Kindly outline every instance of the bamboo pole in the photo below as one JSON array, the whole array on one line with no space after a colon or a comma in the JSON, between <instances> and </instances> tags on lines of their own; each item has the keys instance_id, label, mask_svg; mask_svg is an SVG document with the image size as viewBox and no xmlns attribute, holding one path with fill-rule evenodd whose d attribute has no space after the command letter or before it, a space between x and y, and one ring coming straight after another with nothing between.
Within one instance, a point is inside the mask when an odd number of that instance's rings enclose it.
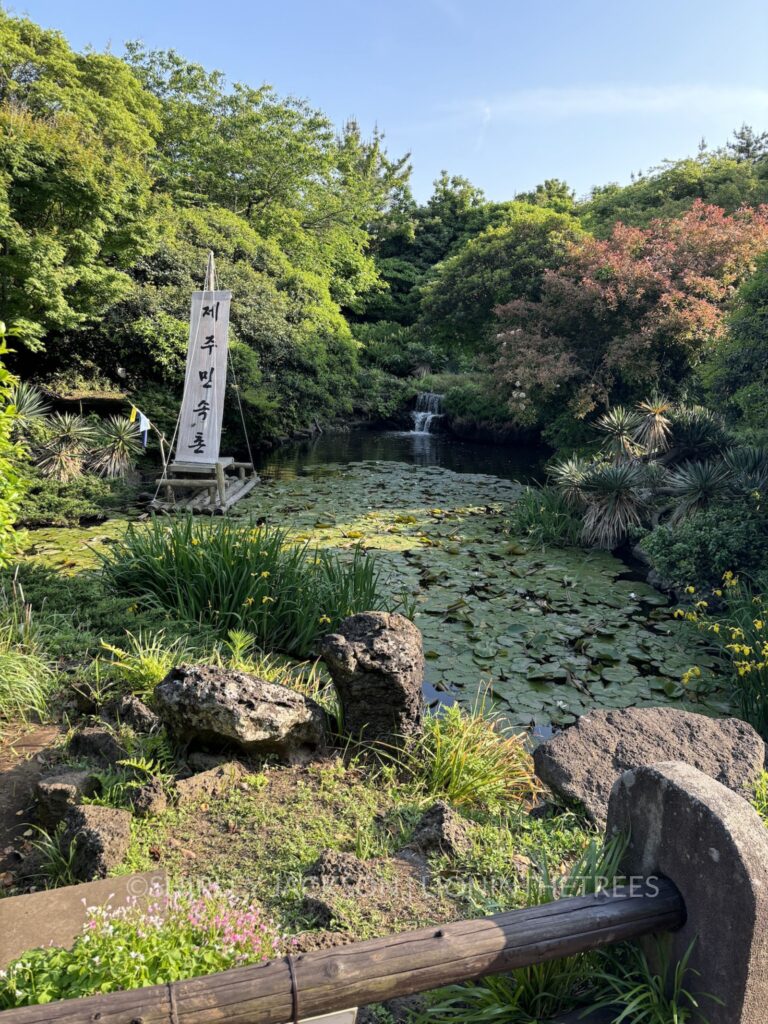
<instances>
[{"instance_id":1,"label":"bamboo pole","mask_svg":"<svg viewBox=\"0 0 768 1024\"><path fill-rule=\"evenodd\" d=\"M474 920L469 920L295 956L293 964L297 985L298 1007L294 1007L288 958L165 985L0 1012L0 1024L216 1024L284 1024L294 1019L294 1009L302 1019L410 994L591 950L602 946L652 933L681 927L686 917L682 897L673 883L663 880L595 895L562 899L548 904Z\"/></svg>"}]
</instances>

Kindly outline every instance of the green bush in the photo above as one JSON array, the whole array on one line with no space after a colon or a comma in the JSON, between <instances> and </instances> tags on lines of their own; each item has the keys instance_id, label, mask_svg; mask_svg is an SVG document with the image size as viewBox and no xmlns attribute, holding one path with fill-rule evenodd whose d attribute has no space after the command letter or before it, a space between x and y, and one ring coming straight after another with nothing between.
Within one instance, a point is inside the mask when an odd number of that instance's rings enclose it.
<instances>
[{"instance_id":1,"label":"green bush","mask_svg":"<svg viewBox=\"0 0 768 1024\"><path fill-rule=\"evenodd\" d=\"M715 505L696 512L678 523L658 526L641 540L641 546L650 559L653 568L663 580L676 587L691 585L700 588L717 584L727 570L748 573L758 573L768 565L768 516L758 500L750 497Z\"/></svg>"},{"instance_id":2,"label":"green bush","mask_svg":"<svg viewBox=\"0 0 768 1024\"><path fill-rule=\"evenodd\" d=\"M574 512L561 492L556 487L546 486L541 488L526 487L511 510L509 521L509 529L513 534L526 537L537 545L551 544L561 546L575 545L579 543L582 531L581 517Z\"/></svg>"},{"instance_id":3,"label":"green bush","mask_svg":"<svg viewBox=\"0 0 768 1024\"><path fill-rule=\"evenodd\" d=\"M3 720L27 720L30 716L44 717L48 708L48 701L56 680L43 650L39 629L33 620L30 607L21 601L17 595L0 593L0 732Z\"/></svg>"},{"instance_id":4,"label":"green bush","mask_svg":"<svg viewBox=\"0 0 768 1024\"><path fill-rule=\"evenodd\" d=\"M159 984L220 972L240 965L266 960L287 952L292 944L258 908L212 884L198 895L184 894L159 895L147 909L138 906L113 911L109 906L92 911L80 936L71 949L45 947L30 951L9 965L0 979L0 1010Z\"/></svg>"},{"instance_id":5,"label":"green bush","mask_svg":"<svg viewBox=\"0 0 768 1024\"><path fill-rule=\"evenodd\" d=\"M103 559L103 573L108 585L117 593L132 594L182 620L210 626L222 637L239 628L251 633L263 649L280 650L302 657L311 652L316 641L351 613L384 608L378 569L373 559L358 548L349 559L289 542L286 530L231 521L209 521L189 515L164 520L153 517L149 524L130 525L124 536Z\"/></svg>"},{"instance_id":6,"label":"green bush","mask_svg":"<svg viewBox=\"0 0 768 1024\"><path fill-rule=\"evenodd\" d=\"M65 483L43 475L32 469L27 476L27 489L17 514L16 525L31 528L50 526L77 526L84 520L106 518L109 513L123 509L135 492L120 480L102 478L92 474L86 474Z\"/></svg>"}]
</instances>

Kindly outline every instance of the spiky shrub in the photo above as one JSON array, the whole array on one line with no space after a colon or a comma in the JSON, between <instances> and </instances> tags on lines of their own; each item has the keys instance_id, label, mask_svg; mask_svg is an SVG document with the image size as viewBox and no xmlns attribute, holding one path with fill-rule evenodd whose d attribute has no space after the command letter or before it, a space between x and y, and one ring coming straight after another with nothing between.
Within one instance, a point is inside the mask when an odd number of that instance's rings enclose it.
<instances>
[{"instance_id":1,"label":"spiky shrub","mask_svg":"<svg viewBox=\"0 0 768 1024\"><path fill-rule=\"evenodd\" d=\"M320 636L331 631L345 617L356 612L385 608L385 601L380 591L380 574L375 561L358 547L348 559L304 545L292 544L286 531L274 527L253 525L228 519L210 520L181 515L168 520L154 517L148 524L130 525L123 538L101 559L105 580L118 592L135 596L183 620L209 625L223 638L231 631L241 629L253 635L259 647L266 650L279 650L302 657L310 653Z\"/></svg>"},{"instance_id":2,"label":"spiky shrub","mask_svg":"<svg viewBox=\"0 0 768 1024\"><path fill-rule=\"evenodd\" d=\"M768 487L768 452L765 448L745 445L728 450L724 456L724 461L731 473L735 486L747 493L766 491Z\"/></svg>"},{"instance_id":3,"label":"spiky shrub","mask_svg":"<svg viewBox=\"0 0 768 1024\"><path fill-rule=\"evenodd\" d=\"M713 411L697 405L691 406L677 406L671 417L672 425L672 433L670 441L671 454L678 461L686 459L705 459L723 453L732 443L732 439L727 430L723 418Z\"/></svg>"},{"instance_id":4,"label":"spiky shrub","mask_svg":"<svg viewBox=\"0 0 768 1024\"><path fill-rule=\"evenodd\" d=\"M642 427L643 421L639 413L623 406L615 406L599 418L596 425L598 430L606 436L602 446L605 453L616 459L630 458L636 456L641 450L641 446L638 442L637 436Z\"/></svg>"},{"instance_id":5,"label":"spiky shrub","mask_svg":"<svg viewBox=\"0 0 768 1024\"><path fill-rule=\"evenodd\" d=\"M526 487L515 503L510 513L509 528L516 535L525 537L535 544L574 545L578 543L582 526L580 518L573 510L567 499L557 488L550 486L541 488Z\"/></svg>"},{"instance_id":6,"label":"spiky shrub","mask_svg":"<svg viewBox=\"0 0 768 1024\"><path fill-rule=\"evenodd\" d=\"M634 435L636 440L646 452L654 454L663 452L668 448L671 436L672 426L670 416L672 409L672 402L664 396L655 393L637 404L637 409L640 419Z\"/></svg>"},{"instance_id":7,"label":"spiky shrub","mask_svg":"<svg viewBox=\"0 0 768 1024\"><path fill-rule=\"evenodd\" d=\"M111 478L123 478L132 469L141 450L138 427L126 417L111 416L99 426L94 438L93 446L88 459L89 467L100 476Z\"/></svg>"},{"instance_id":8,"label":"spiky shrub","mask_svg":"<svg viewBox=\"0 0 768 1024\"><path fill-rule=\"evenodd\" d=\"M582 537L586 543L608 549L613 549L626 539L630 532L641 527L646 506L643 467L638 463L620 462L612 465L594 467L586 476L583 486L586 502Z\"/></svg>"},{"instance_id":9,"label":"spiky shrub","mask_svg":"<svg viewBox=\"0 0 768 1024\"><path fill-rule=\"evenodd\" d=\"M584 494L583 485L591 465L588 461L577 456L572 456L554 463L548 468L548 474L554 485L561 493L571 509L582 509L586 503Z\"/></svg>"},{"instance_id":10,"label":"spiky shrub","mask_svg":"<svg viewBox=\"0 0 768 1024\"><path fill-rule=\"evenodd\" d=\"M732 474L727 464L722 461L707 460L699 462L689 461L669 472L664 491L674 501L674 506L671 518L673 522L678 522L694 512L707 508L723 497L732 485Z\"/></svg>"},{"instance_id":11,"label":"spiky shrub","mask_svg":"<svg viewBox=\"0 0 768 1024\"><path fill-rule=\"evenodd\" d=\"M15 433L19 436L26 437L36 432L37 428L45 421L51 410L42 393L36 386L27 382L19 381L14 387L10 396L11 403L15 407L16 417L14 428Z\"/></svg>"},{"instance_id":12,"label":"spiky shrub","mask_svg":"<svg viewBox=\"0 0 768 1024\"><path fill-rule=\"evenodd\" d=\"M425 718L423 734L408 745L399 757L409 777L429 796L443 798L458 807L481 807L496 808L529 800L540 788L534 772L532 759L522 736L506 733L500 717L487 709L486 700L481 700L470 710L464 710L457 704L436 715L430 714Z\"/></svg>"},{"instance_id":13,"label":"spiky shrub","mask_svg":"<svg viewBox=\"0 0 768 1024\"><path fill-rule=\"evenodd\" d=\"M63 482L76 478L82 473L87 456L96 436L95 427L82 417L68 413L55 413L46 422L45 437L37 453L37 464L42 474Z\"/></svg>"}]
</instances>

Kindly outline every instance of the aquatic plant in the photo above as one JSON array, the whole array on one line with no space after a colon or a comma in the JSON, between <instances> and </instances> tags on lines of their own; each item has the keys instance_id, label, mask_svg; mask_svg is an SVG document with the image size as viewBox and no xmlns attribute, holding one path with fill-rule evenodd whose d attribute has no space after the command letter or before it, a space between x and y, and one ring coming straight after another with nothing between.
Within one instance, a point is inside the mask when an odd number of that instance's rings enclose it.
<instances>
[{"instance_id":1,"label":"aquatic plant","mask_svg":"<svg viewBox=\"0 0 768 1024\"><path fill-rule=\"evenodd\" d=\"M380 574L374 559L357 547L348 559L333 553L311 549L307 544L291 544L286 530L229 520L211 521L184 515L169 519L153 518L147 525L131 525L123 537L102 560L104 576L115 591L133 595L184 620L212 626L223 637L233 630L247 630L263 650L280 650L302 657L310 653L319 637L333 629L344 617L359 611L381 609L386 603L380 591Z\"/></svg>"}]
</instances>

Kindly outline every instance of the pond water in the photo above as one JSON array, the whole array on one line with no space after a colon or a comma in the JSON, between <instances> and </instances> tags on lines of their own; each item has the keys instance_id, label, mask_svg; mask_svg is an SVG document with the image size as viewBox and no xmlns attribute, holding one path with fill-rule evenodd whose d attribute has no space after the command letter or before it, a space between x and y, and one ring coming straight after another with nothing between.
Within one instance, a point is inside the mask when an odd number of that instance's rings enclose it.
<instances>
[{"instance_id":1,"label":"pond water","mask_svg":"<svg viewBox=\"0 0 768 1024\"><path fill-rule=\"evenodd\" d=\"M438 466L461 473L481 473L525 483L540 481L543 477L543 465L548 453L542 448L524 444L510 445L496 445L465 441L448 434L376 430L360 428L343 432L323 434L313 439L289 444L256 457L256 467L262 478L289 479L328 463L341 464L371 460L386 462L397 462L426 467Z\"/></svg>"}]
</instances>

